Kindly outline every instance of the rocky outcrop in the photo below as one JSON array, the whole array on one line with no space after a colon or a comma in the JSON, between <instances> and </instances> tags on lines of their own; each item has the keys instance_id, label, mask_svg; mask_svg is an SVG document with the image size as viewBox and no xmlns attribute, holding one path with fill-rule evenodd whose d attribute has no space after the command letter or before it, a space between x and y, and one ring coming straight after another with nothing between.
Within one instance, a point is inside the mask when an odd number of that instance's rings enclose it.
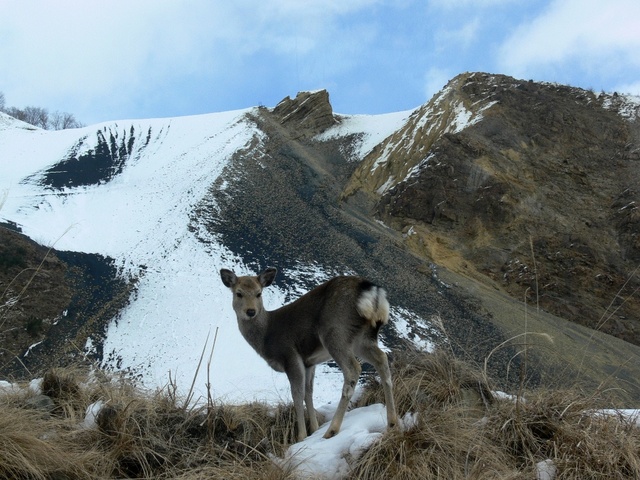
<instances>
[{"instance_id":1,"label":"rocky outcrop","mask_svg":"<svg viewBox=\"0 0 640 480\"><path fill-rule=\"evenodd\" d=\"M485 74L461 74L427 105L416 111L404 129L370 155L352 177L347 194L362 188L377 198L377 213L389 224L404 232L407 244L417 252L453 270L491 284L515 296L563 317L640 345L640 298L633 294L640 285L635 269L640 263L640 168L640 123L637 105L616 95L606 95L560 85L538 83Z\"/></svg>"},{"instance_id":2,"label":"rocky outcrop","mask_svg":"<svg viewBox=\"0 0 640 480\"><path fill-rule=\"evenodd\" d=\"M14 224L0 224L0 377L21 378L40 373L53 365L77 364L79 350L86 345L87 337L102 338L109 322L127 303L134 286L118 276L118 272L111 259L95 254L59 251L41 246L19 232Z\"/></svg>"},{"instance_id":3,"label":"rocky outcrop","mask_svg":"<svg viewBox=\"0 0 640 480\"><path fill-rule=\"evenodd\" d=\"M337 123L337 119L334 117L331 105L329 101L329 93L325 90L310 92L299 92L295 98L286 97L274 108L272 113L279 118L282 125L295 130L301 137L310 138L324 131Z\"/></svg>"}]
</instances>

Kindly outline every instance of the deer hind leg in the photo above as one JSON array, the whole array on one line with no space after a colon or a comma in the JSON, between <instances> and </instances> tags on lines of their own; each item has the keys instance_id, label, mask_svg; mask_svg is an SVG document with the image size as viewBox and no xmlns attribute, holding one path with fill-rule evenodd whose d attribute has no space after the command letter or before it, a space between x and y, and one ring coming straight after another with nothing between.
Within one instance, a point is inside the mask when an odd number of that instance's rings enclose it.
<instances>
[{"instance_id":1,"label":"deer hind leg","mask_svg":"<svg viewBox=\"0 0 640 480\"><path fill-rule=\"evenodd\" d=\"M305 368L302 361L299 357L297 357L287 362L285 369L290 384L297 424L297 429L298 433L297 437L298 441L304 440L307 436L304 414L304 407L303 400L305 396Z\"/></svg>"},{"instance_id":2,"label":"deer hind leg","mask_svg":"<svg viewBox=\"0 0 640 480\"><path fill-rule=\"evenodd\" d=\"M323 438L330 438L336 435L339 431L349 403L353 395L357 381L361 372L361 365L352 353L348 352L330 352L336 362L340 367L343 373L344 379L342 394L335 414L327 431Z\"/></svg>"},{"instance_id":3,"label":"deer hind leg","mask_svg":"<svg viewBox=\"0 0 640 480\"><path fill-rule=\"evenodd\" d=\"M310 433L314 432L319 428L316 412L313 403L313 391L315 370L315 366L305 368L305 392L304 397L310 425Z\"/></svg>"},{"instance_id":4,"label":"deer hind leg","mask_svg":"<svg viewBox=\"0 0 640 480\"><path fill-rule=\"evenodd\" d=\"M389 365L387 355L378 347L376 343L364 343L359 346L358 355L365 361L374 367L381 379L384 392L387 415L387 421L388 427L395 427L398 423L398 419L392 389L392 383Z\"/></svg>"}]
</instances>

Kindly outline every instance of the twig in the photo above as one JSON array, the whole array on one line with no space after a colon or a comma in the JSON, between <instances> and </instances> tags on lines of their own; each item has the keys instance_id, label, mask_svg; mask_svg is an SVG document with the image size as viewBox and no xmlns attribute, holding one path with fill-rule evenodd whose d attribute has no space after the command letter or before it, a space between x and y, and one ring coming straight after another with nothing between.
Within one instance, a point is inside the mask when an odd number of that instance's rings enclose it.
<instances>
[{"instance_id":1,"label":"twig","mask_svg":"<svg viewBox=\"0 0 640 480\"><path fill-rule=\"evenodd\" d=\"M195 372L193 378L189 391L184 404L183 409L186 410L191 401L193 397L193 392L196 380L201 366L206 349L208 342L209 337L211 332L208 332L202 352Z\"/></svg>"}]
</instances>

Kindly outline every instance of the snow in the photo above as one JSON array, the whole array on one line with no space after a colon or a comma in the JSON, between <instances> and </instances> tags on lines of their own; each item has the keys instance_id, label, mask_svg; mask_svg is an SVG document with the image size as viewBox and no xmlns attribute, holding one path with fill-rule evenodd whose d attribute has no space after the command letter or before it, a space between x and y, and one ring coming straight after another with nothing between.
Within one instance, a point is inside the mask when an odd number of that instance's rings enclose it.
<instances>
[{"instance_id":1,"label":"snow","mask_svg":"<svg viewBox=\"0 0 640 480\"><path fill-rule=\"evenodd\" d=\"M104 400L99 400L93 403L88 406L85 413L85 417L82 424L81 423L81 428L88 429L93 429L97 428L97 418L99 413L105 404Z\"/></svg>"},{"instance_id":2,"label":"snow","mask_svg":"<svg viewBox=\"0 0 640 480\"><path fill-rule=\"evenodd\" d=\"M292 469L297 478L330 479L338 479L346 477L350 469L349 461L354 461L369 447L381 437L386 428L386 410L383 404L376 404L346 412L340 432L335 436L329 439L322 438L329 426L329 422L325 423L315 432L304 440L289 447L283 459L273 459L283 467Z\"/></svg>"},{"instance_id":3,"label":"snow","mask_svg":"<svg viewBox=\"0 0 640 480\"><path fill-rule=\"evenodd\" d=\"M552 459L547 459L537 463L536 466L536 480L554 480L556 477L557 469Z\"/></svg>"},{"instance_id":4,"label":"snow","mask_svg":"<svg viewBox=\"0 0 640 480\"><path fill-rule=\"evenodd\" d=\"M14 393L19 391L20 387L16 384L11 383L5 380L0 380L0 393Z\"/></svg>"},{"instance_id":5,"label":"snow","mask_svg":"<svg viewBox=\"0 0 640 480\"><path fill-rule=\"evenodd\" d=\"M99 254L113 258L122 276L137 279L137 289L131 302L108 326L103 347L106 368L127 371L139 377L144 387L162 388L172 379L184 394L195 380L194 402L206 398L209 383L213 398L233 403L251 401L290 402L290 388L286 375L274 371L249 346L238 331L229 291L221 283L218 272L221 267L231 268L242 274L253 273L212 235L205 246L189 228L190 214L222 173L234 153L264 135L248 118L251 109L197 116L109 122L73 130L51 131L29 128L5 115L0 118L0 198L5 198L0 210L0 220L16 222L25 234L42 244L59 249ZM45 171L75 152L86 151L96 146L96 132L126 136L132 129L138 137L121 173L100 184L54 190L39 183ZM404 124L411 111L385 115L343 116L340 124L324 134L324 138L342 135L360 135L359 156ZM317 367L315 397L318 405L338 400L343 380L340 369L324 364ZM335 274L318 264L300 266L288 275L303 285L314 279L320 282ZM265 308L274 309L305 292L302 287L294 285L287 292L271 286L264 294ZM212 364L197 371L197 366L203 351ZM86 351L95 351L94 339L88 338ZM149 144L141 148L149 132Z\"/></svg>"},{"instance_id":6,"label":"snow","mask_svg":"<svg viewBox=\"0 0 640 480\"><path fill-rule=\"evenodd\" d=\"M476 110L472 111L467 109L461 101L454 105L454 119L451 123L451 128L453 133L458 133L467 128L481 121L483 117L482 113L499 102L495 101L489 102L487 104Z\"/></svg>"},{"instance_id":7,"label":"snow","mask_svg":"<svg viewBox=\"0 0 640 480\"><path fill-rule=\"evenodd\" d=\"M400 338L406 339L419 350L425 352L433 352L435 349L435 344L432 340L438 339L442 343L446 343L446 340L441 333L436 330L431 324L426 322L416 314L407 309L397 306L392 306L390 316L392 320L391 324Z\"/></svg>"},{"instance_id":8,"label":"snow","mask_svg":"<svg viewBox=\"0 0 640 480\"><path fill-rule=\"evenodd\" d=\"M356 153L356 159L361 160L385 139L403 127L414 110L377 115L339 115L340 123L336 125L315 137L315 140L324 141L333 138L356 134L360 136L360 140Z\"/></svg>"},{"instance_id":9,"label":"snow","mask_svg":"<svg viewBox=\"0 0 640 480\"><path fill-rule=\"evenodd\" d=\"M611 95L607 94L603 101L603 108L615 111L622 117L629 121L634 122L640 119L640 96L632 95Z\"/></svg>"},{"instance_id":10,"label":"snow","mask_svg":"<svg viewBox=\"0 0 640 480\"><path fill-rule=\"evenodd\" d=\"M597 416L615 416L626 422L635 424L636 426L640 427L640 410L634 409L601 409L591 413L592 415Z\"/></svg>"}]
</instances>

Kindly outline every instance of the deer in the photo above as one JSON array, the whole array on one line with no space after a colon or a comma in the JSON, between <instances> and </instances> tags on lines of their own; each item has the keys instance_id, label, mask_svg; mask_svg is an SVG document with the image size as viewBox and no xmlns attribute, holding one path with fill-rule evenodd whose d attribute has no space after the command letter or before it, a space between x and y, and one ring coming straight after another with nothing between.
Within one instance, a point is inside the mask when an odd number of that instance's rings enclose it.
<instances>
[{"instance_id":1,"label":"deer","mask_svg":"<svg viewBox=\"0 0 640 480\"><path fill-rule=\"evenodd\" d=\"M233 294L233 306L241 334L249 344L274 370L285 373L289 380L296 418L298 442L307 438L303 400L306 405L311 434L320 428L313 402L313 386L316 365L333 359L342 370L344 382L338 406L324 437L331 438L339 432L362 369L358 357L373 366L380 377L385 399L388 428L395 427L398 422L392 390L392 382L387 355L378 347L378 335L380 328L388 323L389 305L385 289L363 278L355 276L337 276L316 287L292 302L269 312L263 307L262 290L273 283L278 269L267 268L256 276L238 276L229 269L220 269L222 282Z\"/></svg>"}]
</instances>

